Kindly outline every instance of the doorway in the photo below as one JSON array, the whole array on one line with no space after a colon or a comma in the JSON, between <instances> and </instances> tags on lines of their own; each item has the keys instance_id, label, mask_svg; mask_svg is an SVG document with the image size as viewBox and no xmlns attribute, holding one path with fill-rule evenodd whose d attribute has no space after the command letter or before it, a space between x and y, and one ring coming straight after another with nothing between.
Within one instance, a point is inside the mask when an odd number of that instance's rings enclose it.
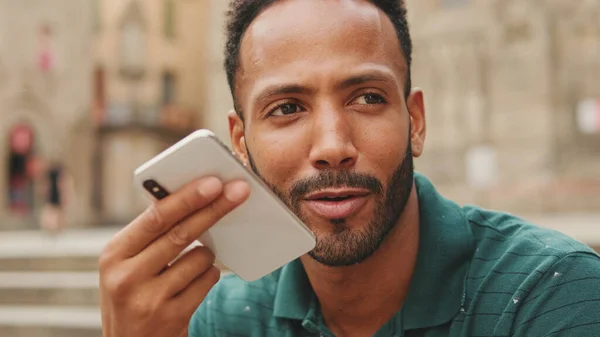
<instances>
[{"instance_id":1,"label":"doorway","mask_svg":"<svg viewBox=\"0 0 600 337\"><path fill-rule=\"evenodd\" d=\"M35 155L35 134L32 127L24 123L19 123L10 128L8 136L8 175L8 190L8 209L11 214L15 216L28 217L34 215L35 201L35 190L34 179L37 162Z\"/></svg>"}]
</instances>

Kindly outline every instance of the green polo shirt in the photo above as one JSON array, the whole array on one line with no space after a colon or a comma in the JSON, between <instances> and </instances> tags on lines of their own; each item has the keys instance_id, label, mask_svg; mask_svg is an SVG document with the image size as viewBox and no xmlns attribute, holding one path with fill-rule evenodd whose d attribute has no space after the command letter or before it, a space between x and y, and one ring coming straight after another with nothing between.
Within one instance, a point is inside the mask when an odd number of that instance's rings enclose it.
<instances>
[{"instance_id":1,"label":"green polo shirt","mask_svg":"<svg viewBox=\"0 0 600 337\"><path fill-rule=\"evenodd\" d=\"M446 337L520 336L525 337L549 336L571 336L575 337L600 336L600 257L585 245L557 232L536 227L517 217L472 206L461 207L438 194L432 184L423 176L416 173L415 178L420 210L420 242L416 267L407 297L400 311L376 333L376 337ZM300 261L296 260L258 281L247 283L232 275L224 276L208 295L192 318L189 328L189 337L268 337L333 336L324 323L317 300Z\"/></svg>"}]
</instances>

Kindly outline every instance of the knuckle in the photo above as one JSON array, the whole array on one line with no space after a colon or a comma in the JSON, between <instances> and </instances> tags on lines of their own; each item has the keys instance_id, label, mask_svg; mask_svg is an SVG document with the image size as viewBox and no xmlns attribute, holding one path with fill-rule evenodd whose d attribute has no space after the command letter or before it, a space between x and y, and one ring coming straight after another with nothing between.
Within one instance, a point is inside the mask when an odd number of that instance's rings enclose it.
<instances>
[{"instance_id":1,"label":"knuckle","mask_svg":"<svg viewBox=\"0 0 600 337\"><path fill-rule=\"evenodd\" d=\"M207 249L194 249L192 252L188 253L186 257L182 262L182 267L189 276L193 274L195 278L208 271L209 268L214 265L215 256Z\"/></svg>"},{"instance_id":2,"label":"knuckle","mask_svg":"<svg viewBox=\"0 0 600 337\"><path fill-rule=\"evenodd\" d=\"M109 245L106 245L101 251L98 258L98 265L99 271L101 275L106 272L109 271L112 265L114 260L112 251Z\"/></svg>"},{"instance_id":3,"label":"knuckle","mask_svg":"<svg viewBox=\"0 0 600 337\"><path fill-rule=\"evenodd\" d=\"M178 277L185 278L185 280L181 279L180 281L189 281L189 278L194 278L200 275L205 272L212 266L211 257L209 250L196 248L186 254L177 264L177 269Z\"/></svg>"},{"instance_id":4,"label":"knuckle","mask_svg":"<svg viewBox=\"0 0 600 337\"><path fill-rule=\"evenodd\" d=\"M133 274L128 271L115 271L111 273L106 275L105 274L102 281L104 288L113 299L124 300L127 296L131 288L134 283Z\"/></svg>"},{"instance_id":5,"label":"knuckle","mask_svg":"<svg viewBox=\"0 0 600 337\"><path fill-rule=\"evenodd\" d=\"M214 264L216 258L214 253L209 249L205 247L198 247L196 250L199 257L206 261L211 265Z\"/></svg>"},{"instance_id":6,"label":"knuckle","mask_svg":"<svg viewBox=\"0 0 600 337\"><path fill-rule=\"evenodd\" d=\"M141 318L146 318L154 316L156 310L157 305L154 305L152 301L147 301L144 297L136 298L128 303L128 310L133 313L137 316Z\"/></svg>"},{"instance_id":7,"label":"knuckle","mask_svg":"<svg viewBox=\"0 0 600 337\"><path fill-rule=\"evenodd\" d=\"M163 231L166 226L166 222L161 212L158 208L156 204L154 204L149 207L145 213L146 221L146 229L150 232L155 233L159 233Z\"/></svg>"},{"instance_id":8,"label":"knuckle","mask_svg":"<svg viewBox=\"0 0 600 337\"><path fill-rule=\"evenodd\" d=\"M193 263L194 261L188 257L189 258L184 258L179 261L176 266L175 277L179 282L185 282L184 278L189 278L194 272L195 267Z\"/></svg>"},{"instance_id":9,"label":"knuckle","mask_svg":"<svg viewBox=\"0 0 600 337\"><path fill-rule=\"evenodd\" d=\"M220 198L220 199L210 204L209 208L210 208L211 215L217 219L222 217L228 213L231 207L230 208L227 202L224 198Z\"/></svg>"},{"instance_id":10,"label":"knuckle","mask_svg":"<svg viewBox=\"0 0 600 337\"><path fill-rule=\"evenodd\" d=\"M173 244L179 247L185 247L193 240L188 230L182 225L177 225L170 230L167 235L169 241Z\"/></svg>"},{"instance_id":11,"label":"knuckle","mask_svg":"<svg viewBox=\"0 0 600 337\"><path fill-rule=\"evenodd\" d=\"M205 273L205 277L210 284L213 285L217 283L220 279L221 273L219 269L215 266L213 266Z\"/></svg>"},{"instance_id":12,"label":"knuckle","mask_svg":"<svg viewBox=\"0 0 600 337\"><path fill-rule=\"evenodd\" d=\"M178 203L182 209L183 213L188 214L192 213L198 209L196 198L193 196L189 196L189 195L182 198L180 203Z\"/></svg>"}]
</instances>

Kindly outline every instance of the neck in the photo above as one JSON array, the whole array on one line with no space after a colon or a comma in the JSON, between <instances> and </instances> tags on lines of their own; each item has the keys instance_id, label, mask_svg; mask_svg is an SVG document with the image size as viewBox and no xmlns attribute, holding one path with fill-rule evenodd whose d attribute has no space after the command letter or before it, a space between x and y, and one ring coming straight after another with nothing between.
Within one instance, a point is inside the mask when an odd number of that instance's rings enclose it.
<instances>
[{"instance_id":1,"label":"neck","mask_svg":"<svg viewBox=\"0 0 600 337\"><path fill-rule=\"evenodd\" d=\"M312 286L318 299L324 319L328 327L338 336L348 336L350 331L358 335L372 335L392 317L401 307L406 296L416 261L419 237L419 211L415 184L403 212L394 228L375 253L365 260L356 265L345 267L329 267L318 263L308 256L302 257L302 261Z\"/></svg>"}]
</instances>

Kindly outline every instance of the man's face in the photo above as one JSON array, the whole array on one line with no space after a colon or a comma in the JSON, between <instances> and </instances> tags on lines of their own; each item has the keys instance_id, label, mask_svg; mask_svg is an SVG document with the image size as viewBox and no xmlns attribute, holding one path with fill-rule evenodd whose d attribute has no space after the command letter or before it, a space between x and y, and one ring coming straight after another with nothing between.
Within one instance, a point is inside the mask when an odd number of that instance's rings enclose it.
<instances>
[{"instance_id":1,"label":"man's face","mask_svg":"<svg viewBox=\"0 0 600 337\"><path fill-rule=\"evenodd\" d=\"M230 114L230 127L234 149L252 168L311 229L317 237L317 247L309 254L316 260L328 266L344 266L360 262L372 254L397 222L410 193L413 182L412 156L420 154L424 132L422 93L414 91L408 101L404 97L407 68L392 24L385 14L366 1L322 1L286 0L271 6L255 19L246 32L240 51L240 65L236 80L236 99L244 114L244 123L234 114Z\"/></svg>"}]
</instances>

